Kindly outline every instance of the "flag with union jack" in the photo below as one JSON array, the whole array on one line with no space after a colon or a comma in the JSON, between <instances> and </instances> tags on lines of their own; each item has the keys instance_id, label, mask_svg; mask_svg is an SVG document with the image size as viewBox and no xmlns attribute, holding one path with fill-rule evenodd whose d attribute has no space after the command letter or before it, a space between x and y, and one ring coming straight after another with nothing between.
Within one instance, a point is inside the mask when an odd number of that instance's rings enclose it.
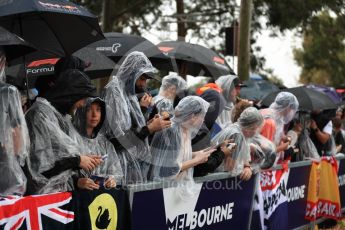
<instances>
[{"instance_id":1,"label":"flag with union jack","mask_svg":"<svg viewBox=\"0 0 345 230\"><path fill-rule=\"evenodd\" d=\"M63 224L67 224L74 221L74 213L75 212L63 209L62 207L70 202L72 198L72 194L68 192L64 192L62 193L58 193L42 195L19 197L10 196L5 198L0 199L0 229L9 230L16 230L22 227L32 230L43 230L42 215L59 222ZM26 226L22 224L25 222Z\"/></svg>"}]
</instances>

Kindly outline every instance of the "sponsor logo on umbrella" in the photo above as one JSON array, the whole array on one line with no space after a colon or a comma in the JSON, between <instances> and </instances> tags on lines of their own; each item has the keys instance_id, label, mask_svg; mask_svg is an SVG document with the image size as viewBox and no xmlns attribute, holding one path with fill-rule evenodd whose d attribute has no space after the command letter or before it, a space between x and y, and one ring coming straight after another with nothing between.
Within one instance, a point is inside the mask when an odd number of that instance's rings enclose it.
<instances>
[{"instance_id":1,"label":"sponsor logo on umbrella","mask_svg":"<svg viewBox=\"0 0 345 230\"><path fill-rule=\"evenodd\" d=\"M108 51L113 53L117 53L119 47L120 49L121 45L120 43L115 43L110 47L96 47L97 52L98 51L105 52L103 51Z\"/></svg>"},{"instance_id":2,"label":"sponsor logo on umbrella","mask_svg":"<svg viewBox=\"0 0 345 230\"><path fill-rule=\"evenodd\" d=\"M168 55L169 52L175 49L173 48L175 47L158 47L160 51L161 51L166 55Z\"/></svg>"},{"instance_id":3,"label":"sponsor logo on umbrella","mask_svg":"<svg viewBox=\"0 0 345 230\"><path fill-rule=\"evenodd\" d=\"M216 64L219 63L224 65L225 61L223 60L225 59L215 56L214 55L213 60Z\"/></svg>"}]
</instances>

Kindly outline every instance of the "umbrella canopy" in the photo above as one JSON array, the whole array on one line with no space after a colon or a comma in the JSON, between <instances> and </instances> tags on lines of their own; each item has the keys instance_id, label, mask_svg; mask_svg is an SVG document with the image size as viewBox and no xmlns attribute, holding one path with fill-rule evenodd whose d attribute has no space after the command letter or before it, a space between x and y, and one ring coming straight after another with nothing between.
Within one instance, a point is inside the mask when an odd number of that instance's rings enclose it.
<instances>
[{"instance_id":1,"label":"umbrella canopy","mask_svg":"<svg viewBox=\"0 0 345 230\"><path fill-rule=\"evenodd\" d=\"M36 49L22 39L16 35L8 31L1 27L0 28L0 45L4 48L6 55L6 60L9 61L35 51Z\"/></svg>"},{"instance_id":2,"label":"umbrella canopy","mask_svg":"<svg viewBox=\"0 0 345 230\"><path fill-rule=\"evenodd\" d=\"M139 36L119 33L111 32L113 33L104 33L105 39L101 40L89 45L89 47L93 47L98 51L103 53L117 63L124 57L130 53L134 51L138 51L142 52L149 58L152 63L156 68L161 69L172 70L172 66L169 58L164 55L158 48L158 47L151 42L144 38Z\"/></svg>"},{"instance_id":3,"label":"umbrella canopy","mask_svg":"<svg viewBox=\"0 0 345 230\"><path fill-rule=\"evenodd\" d=\"M245 87L241 87L240 93L240 97L246 99L254 101L260 101L263 97L269 93L274 92L279 90L279 87L272 83L266 80L256 80L250 79L246 81L244 81L244 83Z\"/></svg>"},{"instance_id":4,"label":"umbrella canopy","mask_svg":"<svg viewBox=\"0 0 345 230\"><path fill-rule=\"evenodd\" d=\"M338 103L340 103L342 101L342 97L340 95L333 87L330 87L319 85L310 84L305 87L310 88L324 93L331 98L333 102Z\"/></svg>"},{"instance_id":5,"label":"umbrella canopy","mask_svg":"<svg viewBox=\"0 0 345 230\"><path fill-rule=\"evenodd\" d=\"M79 58L85 62L91 64L83 71L92 79L110 76L113 70L115 63L111 60L101 53L92 48L88 47L84 47L73 54L75 56ZM51 57L46 55L42 52L36 52L27 56L26 71L29 83L29 88L32 88L37 77L42 77L54 75L54 66L59 59L58 57ZM6 68L6 72L7 78L11 80L15 85L19 86L23 86L25 78L25 72L23 64L17 64Z\"/></svg>"},{"instance_id":6,"label":"umbrella canopy","mask_svg":"<svg viewBox=\"0 0 345 230\"><path fill-rule=\"evenodd\" d=\"M184 42L180 41L166 41L158 44L159 49L166 55L172 58L175 72L187 74L195 76L210 76L216 78L220 76L225 75L234 74L233 70L227 65L226 61L215 52L210 49L204 47L199 45Z\"/></svg>"},{"instance_id":7,"label":"umbrella canopy","mask_svg":"<svg viewBox=\"0 0 345 230\"><path fill-rule=\"evenodd\" d=\"M9 1L0 1L0 25L9 31L16 34L28 42L41 50L55 55L60 57L68 55L89 44L104 38L103 34L98 23L98 19L83 7L72 3L66 0L13 0Z\"/></svg>"},{"instance_id":8,"label":"umbrella canopy","mask_svg":"<svg viewBox=\"0 0 345 230\"><path fill-rule=\"evenodd\" d=\"M321 92L301 86L302 87L295 87L269 93L268 95L264 97L260 103L261 106L268 107L273 103L276 97L279 92L289 92L293 94L297 97L299 104L299 111L304 111L309 112L315 110L325 110L336 109L337 105L325 94Z\"/></svg>"}]
</instances>

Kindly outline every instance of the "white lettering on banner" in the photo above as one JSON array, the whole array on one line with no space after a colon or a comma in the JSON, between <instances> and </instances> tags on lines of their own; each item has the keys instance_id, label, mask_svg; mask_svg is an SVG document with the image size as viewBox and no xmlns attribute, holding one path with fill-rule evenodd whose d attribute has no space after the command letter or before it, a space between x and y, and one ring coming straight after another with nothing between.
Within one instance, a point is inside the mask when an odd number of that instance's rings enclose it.
<instances>
[{"instance_id":1,"label":"white lettering on banner","mask_svg":"<svg viewBox=\"0 0 345 230\"><path fill-rule=\"evenodd\" d=\"M336 207L338 206L337 205L327 202L320 201L316 204L318 205L312 205L309 203L307 203L306 214L307 217L311 217L316 216L316 217L323 216L337 216L336 213L341 213L337 211L340 209Z\"/></svg>"},{"instance_id":2,"label":"white lettering on banner","mask_svg":"<svg viewBox=\"0 0 345 230\"><path fill-rule=\"evenodd\" d=\"M34 74L41 73L54 72L54 66L50 67L46 67L35 69L27 69L27 74Z\"/></svg>"},{"instance_id":3,"label":"white lettering on banner","mask_svg":"<svg viewBox=\"0 0 345 230\"><path fill-rule=\"evenodd\" d=\"M342 175L338 176L339 187L340 186L344 186L345 184L345 175Z\"/></svg>"},{"instance_id":4,"label":"white lettering on banner","mask_svg":"<svg viewBox=\"0 0 345 230\"><path fill-rule=\"evenodd\" d=\"M206 226L209 226L216 223L232 219L232 213L234 206L234 201L225 205L211 207L206 209L202 209L199 211L194 211L190 218L190 224L187 220L189 216L188 217L188 213L179 215L173 220L167 219L167 225L169 230L190 230L198 228L202 228Z\"/></svg>"},{"instance_id":5,"label":"white lettering on banner","mask_svg":"<svg viewBox=\"0 0 345 230\"><path fill-rule=\"evenodd\" d=\"M294 201L299 199L303 199L305 197L304 193L305 195L305 187L307 186L303 185L298 187L289 188L287 191L288 202Z\"/></svg>"}]
</instances>

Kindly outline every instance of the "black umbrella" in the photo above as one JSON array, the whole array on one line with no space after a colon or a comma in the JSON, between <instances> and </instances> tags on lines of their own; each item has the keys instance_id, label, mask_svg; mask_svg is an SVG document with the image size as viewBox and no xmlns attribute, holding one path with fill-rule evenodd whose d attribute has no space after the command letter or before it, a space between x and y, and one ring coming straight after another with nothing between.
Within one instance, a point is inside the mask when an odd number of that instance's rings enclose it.
<instances>
[{"instance_id":1,"label":"black umbrella","mask_svg":"<svg viewBox=\"0 0 345 230\"><path fill-rule=\"evenodd\" d=\"M153 43L144 38L139 36L119 33L111 32L113 33L104 33L106 39L101 40L89 45L89 47L94 47L97 51L101 52L113 60L117 63L124 57L130 53L134 51L140 51L144 53L150 60L155 67L159 69L172 70L172 66L169 57L165 56Z\"/></svg>"},{"instance_id":2,"label":"black umbrella","mask_svg":"<svg viewBox=\"0 0 345 230\"><path fill-rule=\"evenodd\" d=\"M0 25L9 31L16 34L34 46L45 52L51 53L57 56L65 56L73 53L79 49L91 43L104 38L96 17L90 13L83 7L72 3L66 0L11 0L9 1L0 1Z\"/></svg>"},{"instance_id":3,"label":"black umbrella","mask_svg":"<svg viewBox=\"0 0 345 230\"><path fill-rule=\"evenodd\" d=\"M4 28L0 27L0 47L4 47L3 48L6 54L6 60L9 61L35 51L36 49L22 39L16 35L7 31Z\"/></svg>"},{"instance_id":4,"label":"black umbrella","mask_svg":"<svg viewBox=\"0 0 345 230\"><path fill-rule=\"evenodd\" d=\"M246 99L254 101L260 101L263 97L269 93L279 90L279 87L272 83L266 80L252 80L250 79L242 83L246 86L245 87L241 87L240 93L240 97Z\"/></svg>"},{"instance_id":5,"label":"black umbrella","mask_svg":"<svg viewBox=\"0 0 345 230\"><path fill-rule=\"evenodd\" d=\"M36 79L39 77L43 77L50 76L54 75L54 65L60 59L57 57L51 57L46 55L42 52L36 52L27 56L28 61L25 68L23 64L18 64L7 67L6 72L7 78L14 84L18 86L23 86L25 79L25 70L26 68L26 75L28 78L29 88L33 87ZM110 76L113 70L115 63L111 60L101 53L92 48L88 47L84 47L73 54L75 56L79 58L89 65L84 71L91 79L106 77ZM15 60L14 62L19 60Z\"/></svg>"},{"instance_id":6,"label":"black umbrella","mask_svg":"<svg viewBox=\"0 0 345 230\"><path fill-rule=\"evenodd\" d=\"M307 112L315 110L325 110L336 109L337 105L325 94L321 92L308 88L302 86L300 87L295 87L273 92L264 97L260 103L261 106L267 107L271 105L274 101L276 97L279 92L289 92L295 95L298 100L299 104L299 111L307 111Z\"/></svg>"},{"instance_id":7,"label":"black umbrella","mask_svg":"<svg viewBox=\"0 0 345 230\"><path fill-rule=\"evenodd\" d=\"M197 76L210 76L216 78L220 76L225 75L234 74L233 70L227 65L226 61L215 52L210 49L204 47L199 45L184 42L180 41L166 41L158 44L159 49L166 55L172 58L176 62L173 62L175 72Z\"/></svg>"}]
</instances>

